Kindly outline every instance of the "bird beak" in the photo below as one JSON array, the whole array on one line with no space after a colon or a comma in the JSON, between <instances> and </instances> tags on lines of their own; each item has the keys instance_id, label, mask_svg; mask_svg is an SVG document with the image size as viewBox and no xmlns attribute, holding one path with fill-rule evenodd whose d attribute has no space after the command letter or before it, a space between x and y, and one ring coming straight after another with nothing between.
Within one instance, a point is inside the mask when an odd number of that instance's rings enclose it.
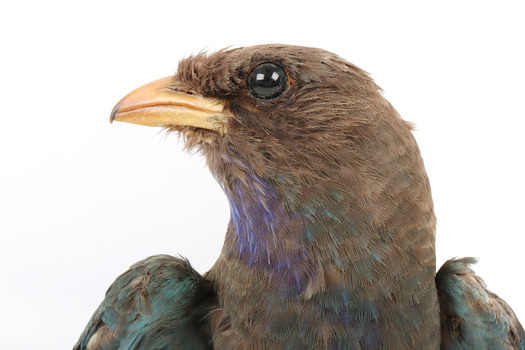
<instances>
[{"instance_id":1,"label":"bird beak","mask_svg":"<svg viewBox=\"0 0 525 350\"><path fill-rule=\"evenodd\" d=\"M148 126L168 127L173 126L187 126L218 131L224 134L226 122L232 115L225 108L224 102L218 100L184 92L180 92L172 88L175 82L174 77L166 77L147 84L133 91L123 98L114 108L111 114L110 122L119 121Z\"/></svg>"}]
</instances>

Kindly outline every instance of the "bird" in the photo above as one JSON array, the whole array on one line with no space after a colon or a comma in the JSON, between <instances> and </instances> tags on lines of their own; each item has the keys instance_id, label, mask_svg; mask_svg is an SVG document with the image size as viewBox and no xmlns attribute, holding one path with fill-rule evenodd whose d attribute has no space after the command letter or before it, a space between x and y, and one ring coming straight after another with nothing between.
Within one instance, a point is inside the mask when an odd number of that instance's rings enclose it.
<instances>
[{"instance_id":1,"label":"bird","mask_svg":"<svg viewBox=\"0 0 525 350\"><path fill-rule=\"evenodd\" d=\"M169 133L179 133L186 147L204 156L207 166L229 200L230 216L222 251L211 269L201 276L185 258L159 254L136 263L114 281L73 349L475 349L525 349L525 332L511 308L487 287L471 268L476 258L455 258L446 262L436 274L435 237L436 222L429 180L410 123L401 118L368 73L333 53L321 49L279 44L267 44L204 52L181 59L175 74L143 86L126 95L113 109L110 120L164 128Z\"/></svg>"}]
</instances>

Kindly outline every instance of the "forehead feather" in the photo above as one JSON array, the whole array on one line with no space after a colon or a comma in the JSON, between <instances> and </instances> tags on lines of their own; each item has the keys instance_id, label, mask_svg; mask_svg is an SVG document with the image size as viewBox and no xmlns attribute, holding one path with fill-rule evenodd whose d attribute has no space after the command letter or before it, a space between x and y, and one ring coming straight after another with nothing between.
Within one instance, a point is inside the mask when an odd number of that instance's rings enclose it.
<instances>
[{"instance_id":1,"label":"forehead feather","mask_svg":"<svg viewBox=\"0 0 525 350\"><path fill-rule=\"evenodd\" d=\"M336 55L324 50L315 48L275 44L229 49L225 49L212 53L203 52L181 60L176 75L177 80L205 96L219 95L223 96L234 95L246 87L246 80L251 70L260 63L271 62L281 65L287 72L292 80L301 83L319 82L334 79L347 79L376 88L374 83L367 73Z\"/></svg>"}]
</instances>

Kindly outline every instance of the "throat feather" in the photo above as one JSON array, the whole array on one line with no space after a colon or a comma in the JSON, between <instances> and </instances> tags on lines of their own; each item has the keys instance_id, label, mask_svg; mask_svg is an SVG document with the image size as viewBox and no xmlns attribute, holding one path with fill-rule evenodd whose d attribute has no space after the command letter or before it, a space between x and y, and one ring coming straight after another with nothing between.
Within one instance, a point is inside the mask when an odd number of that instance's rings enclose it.
<instances>
[{"instance_id":1,"label":"throat feather","mask_svg":"<svg viewBox=\"0 0 525 350\"><path fill-rule=\"evenodd\" d=\"M299 294L306 287L308 280L312 278L310 271L315 271L307 245L306 230L301 212L293 212L286 207L279 195L276 187L271 180L261 178L253 173L243 173L243 177L238 177L224 187L231 209L231 220L226 239L226 250L231 257L239 260L251 268L265 270L270 278L276 278L279 285L288 291L290 287L294 294Z\"/></svg>"}]
</instances>

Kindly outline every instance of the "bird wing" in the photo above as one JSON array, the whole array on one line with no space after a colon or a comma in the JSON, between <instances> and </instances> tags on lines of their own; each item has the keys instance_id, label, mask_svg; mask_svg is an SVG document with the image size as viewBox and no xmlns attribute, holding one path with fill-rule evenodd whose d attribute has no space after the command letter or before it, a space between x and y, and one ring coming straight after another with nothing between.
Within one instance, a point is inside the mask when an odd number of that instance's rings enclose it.
<instances>
[{"instance_id":1,"label":"bird wing","mask_svg":"<svg viewBox=\"0 0 525 350\"><path fill-rule=\"evenodd\" d=\"M216 303L216 297L212 284L193 269L187 260L166 255L156 255L139 262L117 278L107 291L104 300L95 312L73 350L108 349L211 349L211 331L207 316L210 310Z\"/></svg>"},{"instance_id":2,"label":"bird wing","mask_svg":"<svg viewBox=\"0 0 525 350\"><path fill-rule=\"evenodd\" d=\"M513 311L506 302L487 289L484 281L468 266L477 262L475 258L449 259L439 270L436 277L436 283L438 291L440 306L442 340L440 349L525 349L525 332Z\"/></svg>"}]
</instances>

